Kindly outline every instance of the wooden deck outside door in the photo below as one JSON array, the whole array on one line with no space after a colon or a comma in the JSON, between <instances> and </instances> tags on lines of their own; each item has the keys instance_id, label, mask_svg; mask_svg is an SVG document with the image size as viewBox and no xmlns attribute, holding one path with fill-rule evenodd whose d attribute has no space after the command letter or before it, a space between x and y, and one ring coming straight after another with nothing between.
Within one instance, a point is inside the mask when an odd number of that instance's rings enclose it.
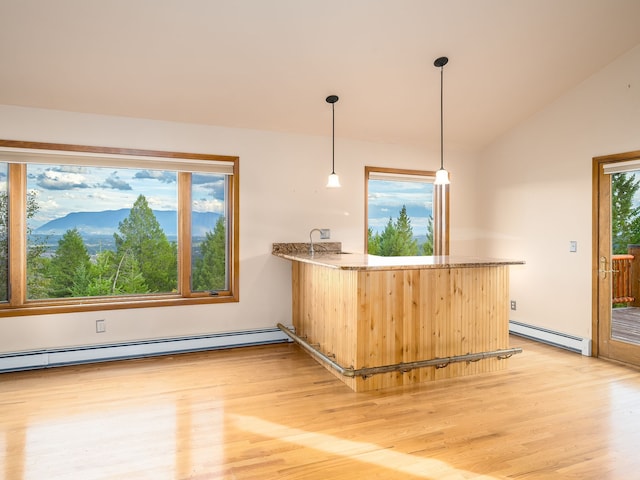
<instances>
[{"instance_id":1,"label":"wooden deck outside door","mask_svg":"<svg viewBox=\"0 0 640 480\"><path fill-rule=\"evenodd\" d=\"M608 164L640 160L640 151L593 158L593 257L592 261L593 283L593 303L592 307L593 315L593 355L640 366L640 345L619 341L612 337L611 319L612 315L612 279L613 273L611 258L612 254L611 221L611 175L604 173L604 166ZM640 163L636 169L640 170Z\"/></svg>"}]
</instances>

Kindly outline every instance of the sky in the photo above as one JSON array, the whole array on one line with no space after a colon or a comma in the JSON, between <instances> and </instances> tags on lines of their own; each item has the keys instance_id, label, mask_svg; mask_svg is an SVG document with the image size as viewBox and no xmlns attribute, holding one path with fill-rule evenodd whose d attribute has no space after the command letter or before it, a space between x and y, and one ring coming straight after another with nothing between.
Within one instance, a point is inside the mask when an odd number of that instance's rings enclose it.
<instances>
[{"instance_id":1,"label":"sky","mask_svg":"<svg viewBox=\"0 0 640 480\"><path fill-rule=\"evenodd\" d=\"M36 216L30 220L30 226L35 229L53 219L62 217L71 212L115 210L131 207L140 193L144 194L152 210L177 210L176 182L177 176L176 172L119 168L64 166L29 164L27 172L27 191L36 191L39 208ZM391 217L395 221L404 204L412 224L414 235L426 235L427 220L432 214L433 184L420 182L369 180L369 226L376 232L381 233ZM224 214L224 179L222 175L202 174L193 173L192 199L194 211L204 212L208 211ZM6 168L0 168L0 187L6 188Z\"/></svg>"},{"instance_id":2,"label":"sky","mask_svg":"<svg viewBox=\"0 0 640 480\"><path fill-rule=\"evenodd\" d=\"M177 172L119 168L64 166L28 164L27 169L27 190L37 192L38 213L29 221L31 228L36 228L53 219L62 217L71 212L115 210L132 207L139 194L144 194L152 210L177 210ZM224 213L224 175L219 175L194 173L192 179L192 202L194 211ZM0 180L6 185L6 168L3 168Z\"/></svg>"},{"instance_id":3,"label":"sky","mask_svg":"<svg viewBox=\"0 0 640 480\"><path fill-rule=\"evenodd\" d=\"M368 226L373 229L374 233L382 233L390 218L395 221L403 205L405 205L415 236L426 235L427 227L427 219L432 216L433 184L421 182L403 181L369 180L368 193L368 217Z\"/></svg>"}]
</instances>

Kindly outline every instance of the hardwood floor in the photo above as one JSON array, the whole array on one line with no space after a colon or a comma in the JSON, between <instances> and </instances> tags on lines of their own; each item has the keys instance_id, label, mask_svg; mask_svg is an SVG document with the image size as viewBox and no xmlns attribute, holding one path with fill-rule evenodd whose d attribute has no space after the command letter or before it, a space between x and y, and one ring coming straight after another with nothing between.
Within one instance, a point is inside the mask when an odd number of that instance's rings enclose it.
<instances>
[{"instance_id":1,"label":"hardwood floor","mask_svg":"<svg viewBox=\"0 0 640 480\"><path fill-rule=\"evenodd\" d=\"M525 353L511 357L508 370L379 391L354 393L292 343L0 375L0 475L9 480L54 479L370 479L628 479L640 477L640 370L575 354L512 336L510 346L522 346Z\"/></svg>"}]
</instances>

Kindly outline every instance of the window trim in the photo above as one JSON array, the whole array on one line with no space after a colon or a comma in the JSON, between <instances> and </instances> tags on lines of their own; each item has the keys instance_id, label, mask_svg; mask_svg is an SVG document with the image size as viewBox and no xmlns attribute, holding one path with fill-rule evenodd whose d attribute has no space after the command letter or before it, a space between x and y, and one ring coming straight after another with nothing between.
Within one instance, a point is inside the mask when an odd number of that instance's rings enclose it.
<instances>
[{"instance_id":1,"label":"window trim","mask_svg":"<svg viewBox=\"0 0 640 480\"><path fill-rule=\"evenodd\" d=\"M166 293L122 296L72 297L61 299L27 300L26 292L26 163L8 163L9 177L8 185L9 205L9 260L8 264L9 302L0 305L0 317L120 309L141 308L195 304L239 302L239 157L206 154L90 146L7 140L0 140L0 149L18 152L43 152L47 150L54 154L67 152L80 157L84 154L113 158L120 162L129 158L142 165L147 162L146 168L163 168L163 161L175 171L181 165L187 167L178 172L178 239L190 238L191 226L191 211L190 184L191 172L198 172L197 165L201 162L216 162L230 177L228 184L228 224L229 280L229 291L220 291L214 296L207 292L191 292L189 272L191 268L191 243L187 246L184 241L178 241L178 288L181 293Z\"/></svg>"},{"instance_id":2,"label":"window trim","mask_svg":"<svg viewBox=\"0 0 640 480\"><path fill-rule=\"evenodd\" d=\"M449 185L434 185L433 200L433 217L434 255L449 255ZM368 252L368 237L369 183L370 177L380 173L383 176L389 176L391 181L394 174L400 178L421 177L424 179L431 178L435 179L436 172L411 169L404 169L385 167L379 167L365 166L364 185L364 251Z\"/></svg>"}]
</instances>

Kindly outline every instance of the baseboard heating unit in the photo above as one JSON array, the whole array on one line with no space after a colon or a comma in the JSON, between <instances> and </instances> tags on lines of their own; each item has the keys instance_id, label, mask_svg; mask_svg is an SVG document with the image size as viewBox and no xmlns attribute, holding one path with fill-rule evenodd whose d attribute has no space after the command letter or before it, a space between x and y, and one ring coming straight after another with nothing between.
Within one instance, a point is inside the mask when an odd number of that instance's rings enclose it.
<instances>
[{"instance_id":1,"label":"baseboard heating unit","mask_svg":"<svg viewBox=\"0 0 640 480\"><path fill-rule=\"evenodd\" d=\"M182 353L201 351L289 342L289 338L278 328L216 334L141 341L76 347L61 349L39 350L6 354L0 354L0 372L5 372L53 367L77 364L100 362Z\"/></svg>"},{"instance_id":2,"label":"baseboard heating unit","mask_svg":"<svg viewBox=\"0 0 640 480\"><path fill-rule=\"evenodd\" d=\"M583 338L543 328L514 321L509 321L509 329L510 333L516 335L572 351L587 356L591 356L591 339Z\"/></svg>"}]
</instances>

